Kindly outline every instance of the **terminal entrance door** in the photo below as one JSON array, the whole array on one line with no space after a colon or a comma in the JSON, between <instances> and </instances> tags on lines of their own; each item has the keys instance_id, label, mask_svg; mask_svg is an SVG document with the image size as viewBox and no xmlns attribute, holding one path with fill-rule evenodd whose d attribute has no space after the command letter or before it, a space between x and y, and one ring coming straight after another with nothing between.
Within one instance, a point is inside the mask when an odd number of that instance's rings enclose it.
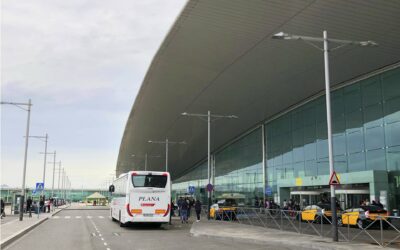
<instances>
[{"instance_id":1,"label":"terminal entrance door","mask_svg":"<svg viewBox=\"0 0 400 250\"><path fill-rule=\"evenodd\" d=\"M321 201L321 192L317 191L291 191L290 194L291 199L299 204L300 204L300 208L302 208L309 205L316 204Z\"/></svg>"}]
</instances>

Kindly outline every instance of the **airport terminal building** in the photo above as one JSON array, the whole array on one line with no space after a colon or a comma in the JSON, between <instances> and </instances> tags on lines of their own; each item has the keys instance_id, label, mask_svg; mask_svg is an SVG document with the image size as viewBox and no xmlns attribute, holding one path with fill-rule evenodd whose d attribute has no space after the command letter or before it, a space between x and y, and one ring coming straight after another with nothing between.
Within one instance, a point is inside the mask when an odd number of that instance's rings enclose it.
<instances>
[{"instance_id":1,"label":"airport terminal building","mask_svg":"<svg viewBox=\"0 0 400 250\"><path fill-rule=\"evenodd\" d=\"M341 183L336 193L343 209L357 206L361 200L380 200L389 210L400 209L400 3L396 1L366 2L360 1L287 1L193 0L187 3L156 54L144 80L129 117L121 144L117 167L117 174L133 169L144 170L144 155L163 156L158 158L148 158L148 170L165 170L165 146L147 142L153 140L187 141L185 145L169 144L168 163L173 181L173 191L176 196L188 194L188 186L194 186L194 196L205 201L207 196L207 123L198 118L182 116L182 112L236 115L239 119L221 119L213 121L211 128L211 182L214 186L213 198L235 197L246 205L254 205L256 199L272 199L279 203L291 198L303 205L314 204L329 195L329 171L323 57L322 51L303 41L271 40L272 35L280 31L300 35L321 37L323 29L333 38L359 41L370 40L377 42L379 47L344 46L330 51L330 60L334 166Z\"/></svg>"}]
</instances>

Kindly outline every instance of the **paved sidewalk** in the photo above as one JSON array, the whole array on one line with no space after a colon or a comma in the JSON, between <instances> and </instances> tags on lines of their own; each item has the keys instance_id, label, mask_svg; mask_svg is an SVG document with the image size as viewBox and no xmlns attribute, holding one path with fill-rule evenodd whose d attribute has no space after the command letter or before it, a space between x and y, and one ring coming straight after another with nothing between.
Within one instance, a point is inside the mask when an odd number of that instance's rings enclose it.
<instances>
[{"instance_id":1,"label":"paved sidewalk","mask_svg":"<svg viewBox=\"0 0 400 250\"><path fill-rule=\"evenodd\" d=\"M367 244L359 243L337 242L333 243L330 239L309 235L300 234L272 229L249 226L250 225L237 224L229 222L213 221L204 220L204 221L193 223L190 232L192 236L200 236L235 241L243 243L243 242L256 243L260 244L271 249L287 248L292 249L319 249L328 250L333 249L338 250L361 249L365 250L376 249L381 249L380 247Z\"/></svg>"},{"instance_id":2,"label":"paved sidewalk","mask_svg":"<svg viewBox=\"0 0 400 250\"><path fill-rule=\"evenodd\" d=\"M46 220L50 217L59 212L67 206L60 206L53 211L55 212L47 213L40 213L39 219L37 214L32 213L32 218L28 214L24 214L23 221L19 221L19 216L11 216L14 218L9 221L1 224L0 227L1 231L0 244L0 248L3 248L24 234L32 229Z\"/></svg>"}]
</instances>

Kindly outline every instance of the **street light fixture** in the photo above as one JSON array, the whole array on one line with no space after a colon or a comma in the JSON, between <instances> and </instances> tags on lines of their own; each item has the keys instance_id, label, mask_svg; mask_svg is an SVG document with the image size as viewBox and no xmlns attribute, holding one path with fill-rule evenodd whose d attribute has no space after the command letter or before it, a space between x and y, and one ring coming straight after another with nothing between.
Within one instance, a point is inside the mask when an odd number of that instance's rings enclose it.
<instances>
[{"instance_id":1,"label":"street light fixture","mask_svg":"<svg viewBox=\"0 0 400 250\"><path fill-rule=\"evenodd\" d=\"M185 112L181 113L181 115L186 116L191 116L200 118L202 120L207 120L208 126L208 160L207 158L208 166L208 173L207 171L208 177L208 183L207 185L211 184L211 154L210 150L211 132L211 122L220 119L224 118L229 119L236 119L239 117L235 115L222 115L212 114L209 110L207 114L189 113ZM209 220L210 218L211 196L211 191L208 190L207 195L208 193L208 211L207 216Z\"/></svg>"},{"instance_id":2,"label":"street light fixture","mask_svg":"<svg viewBox=\"0 0 400 250\"><path fill-rule=\"evenodd\" d=\"M320 50L324 52L324 60L325 82L327 121L328 152L329 158L329 163L330 175L333 176L334 172L333 152L332 135L331 107L330 88L329 63L329 51L337 49L347 45L352 45L366 47L375 47L379 45L373 41L357 41L334 39L328 39L327 35L327 31L323 31L323 37L316 37L302 36L285 33L281 32L275 34L270 38L281 40L301 40ZM337 211L336 205L335 186L330 184L331 194L331 200L332 222L332 237L333 241L338 241ZM335 47L330 49L328 47L329 43L335 43L339 45ZM323 49L317 45L313 42L323 42Z\"/></svg>"},{"instance_id":3,"label":"street light fixture","mask_svg":"<svg viewBox=\"0 0 400 250\"><path fill-rule=\"evenodd\" d=\"M30 119L31 107L33 104L31 103L31 99L29 99L27 103L4 102L0 102L0 104L2 104L13 105L22 109L28 112L27 118L27 122L25 140L25 146L24 163L22 180L21 195L19 207L19 220L22 221L23 219L24 197L25 199L25 183L26 173L27 161L28 147L29 139ZM24 106L28 106L25 109Z\"/></svg>"},{"instance_id":4,"label":"street light fixture","mask_svg":"<svg viewBox=\"0 0 400 250\"><path fill-rule=\"evenodd\" d=\"M157 141L149 140L148 143L161 144L165 144L166 146L166 162L165 171L168 172L168 152L169 144L186 144L186 142L184 141L169 141L168 137L167 139L166 137L165 141Z\"/></svg>"},{"instance_id":5,"label":"street light fixture","mask_svg":"<svg viewBox=\"0 0 400 250\"><path fill-rule=\"evenodd\" d=\"M147 168L148 158L158 158L161 156L159 155L149 155L146 153L144 157L145 159L145 167L144 171L147 171ZM134 154L130 156L134 157L142 157L144 156L140 156Z\"/></svg>"}]
</instances>

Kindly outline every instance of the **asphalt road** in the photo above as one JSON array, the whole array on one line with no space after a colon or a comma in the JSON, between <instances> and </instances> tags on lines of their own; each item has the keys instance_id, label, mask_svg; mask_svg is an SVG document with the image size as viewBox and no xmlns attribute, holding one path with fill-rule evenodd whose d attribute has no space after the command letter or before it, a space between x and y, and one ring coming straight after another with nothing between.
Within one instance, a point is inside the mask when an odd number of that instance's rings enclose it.
<instances>
[{"instance_id":1,"label":"asphalt road","mask_svg":"<svg viewBox=\"0 0 400 250\"><path fill-rule=\"evenodd\" d=\"M117 222L112 222L110 218L108 210L64 210L37 227L6 248L8 250L57 249L55 250L85 249L107 250L124 249L133 249L137 250L146 249L196 250L213 249L223 250L240 249L247 249L251 250L266 249L266 247L261 245L245 243L241 244L237 242L207 238L190 236L190 225L182 224L178 221L174 221L172 226L165 225L160 228L137 226L133 227L121 228Z\"/></svg>"}]
</instances>

